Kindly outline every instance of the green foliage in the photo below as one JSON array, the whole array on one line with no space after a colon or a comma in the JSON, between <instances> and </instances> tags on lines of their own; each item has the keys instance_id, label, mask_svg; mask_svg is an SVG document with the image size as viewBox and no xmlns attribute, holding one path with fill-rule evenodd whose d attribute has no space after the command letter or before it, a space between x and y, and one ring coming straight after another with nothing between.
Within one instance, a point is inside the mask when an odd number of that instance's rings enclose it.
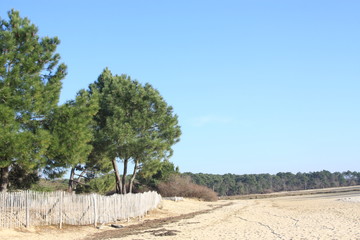
<instances>
[{"instance_id":1,"label":"green foliage","mask_svg":"<svg viewBox=\"0 0 360 240\"><path fill-rule=\"evenodd\" d=\"M113 174L106 174L102 176L97 178L91 179L88 184L92 192L95 192L101 194L105 194L115 190L115 180Z\"/></svg>"},{"instance_id":2,"label":"green foliage","mask_svg":"<svg viewBox=\"0 0 360 240\"><path fill-rule=\"evenodd\" d=\"M152 189L156 189L156 186L161 182L168 181L171 176L180 174L178 169L172 162L168 161L152 160L153 161L148 161L143 164L137 176L137 180L139 181L139 184L145 185L149 188Z\"/></svg>"},{"instance_id":3,"label":"green foliage","mask_svg":"<svg viewBox=\"0 0 360 240\"><path fill-rule=\"evenodd\" d=\"M59 191L65 191L67 188L67 182L65 179L51 180L44 179L40 179L39 181L33 184L32 184L30 189L34 191L46 192Z\"/></svg>"},{"instance_id":4,"label":"green foliage","mask_svg":"<svg viewBox=\"0 0 360 240\"><path fill-rule=\"evenodd\" d=\"M38 29L26 18L21 18L18 11L12 10L8 12L9 21L0 19L0 52L0 123L1 127L0 134L0 168L5 173L12 170L11 166L15 164L22 169L26 169L30 172L43 166L46 162L45 154L51 140L51 136L48 131L44 129L43 124L48 115L56 106L58 102L61 86L61 81L65 76L67 67L63 64L59 64L60 56L55 53L57 46L60 42L58 38L53 38L47 37L41 38L37 35ZM3 174L0 180L0 191L6 191L8 180L8 176Z\"/></svg>"},{"instance_id":5,"label":"green foliage","mask_svg":"<svg viewBox=\"0 0 360 240\"><path fill-rule=\"evenodd\" d=\"M18 11L12 10L8 12L9 21L1 20L0 25L0 49L1 53L0 58L0 89L1 103L11 107L17 113L17 117L22 120L21 123L27 123L32 121L36 117L40 117L50 111L57 104L61 87L61 79L65 78L66 66L63 64L58 65L60 58L59 54L55 54L56 48L60 42L57 37L52 38L48 37L41 38L37 35L38 29L26 18L21 18Z\"/></svg>"},{"instance_id":6,"label":"green foliage","mask_svg":"<svg viewBox=\"0 0 360 240\"><path fill-rule=\"evenodd\" d=\"M39 177L36 171L34 172L29 172L25 169L21 168L18 164L13 164L9 176L9 182L10 182L9 186L9 190L26 189L27 189L31 188L32 184L38 182L39 178Z\"/></svg>"},{"instance_id":7,"label":"green foliage","mask_svg":"<svg viewBox=\"0 0 360 240\"><path fill-rule=\"evenodd\" d=\"M49 177L54 178L62 176L63 173L65 173L67 168L74 167L78 164L85 164L92 149L91 141L93 140L93 117L96 113L98 109L98 101L96 93L90 96L88 92L83 90L78 93L75 101L70 101L54 109L48 118L47 125L52 137L52 143L46 154L47 158L47 165L44 171Z\"/></svg>"},{"instance_id":8,"label":"green foliage","mask_svg":"<svg viewBox=\"0 0 360 240\"><path fill-rule=\"evenodd\" d=\"M115 189L115 183L116 185L115 179L112 172L107 174L99 174L94 175L90 178L86 178L84 182L76 187L76 193L95 193L104 194L113 193Z\"/></svg>"}]
</instances>

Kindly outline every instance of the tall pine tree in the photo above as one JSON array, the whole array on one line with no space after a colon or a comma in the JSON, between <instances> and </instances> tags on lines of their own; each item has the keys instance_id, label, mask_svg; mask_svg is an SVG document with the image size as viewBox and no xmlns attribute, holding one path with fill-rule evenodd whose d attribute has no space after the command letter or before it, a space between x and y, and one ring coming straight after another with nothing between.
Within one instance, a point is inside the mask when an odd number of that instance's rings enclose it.
<instances>
[{"instance_id":1,"label":"tall pine tree","mask_svg":"<svg viewBox=\"0 0 360 240\"><path fill-rule=\"evenodd\" d=\"M99 160L105 158L112 162L115 174L116 182L116 189L118 193L127 193L126 177L128 172L128 162L134 161L134 170L129 183L129 190L132 191L132 185L138 169L139 164L149 160L158 159L165 159L171 155L172 151L171 149L172 145L179 141L181 132L178 123L177 117L173 112L172 107L168 106L157 90L153 88L150 84L142 85L137 81L133 80L127 75L113 76L109 70L105 69L98 79L91 87L98 90L99 94L99 110L95 118L97 125L95 129L95 135L94 150L98 155ZM121 179L116 162L120 160L123 164L123 173Z\"/></svg>"},{"instance_id":2,"label":"tall pine tree","mask_svg":"<svg viewBox=\"0 0 360 240\"><path fill-rule=\"evenodd\" d=\"M35 170L43 166L46 162L44 154L50 143L51 137L48 130L44 129L43 124L47 116L57 105L61 87L61 80L66 76L66 66L63 64L59 64L60 55L55 53L57 45L61 42L57 37L52 38L46 37L40 38L38 35L38 28L27 19L21 17L18 11L12 10L8 12L8 21L1 19L0 26L0 123L0 171L1 175L0 182L0 191L7 191L9 171L14 164L29 171Z\"/></svg>"}]
</instances>

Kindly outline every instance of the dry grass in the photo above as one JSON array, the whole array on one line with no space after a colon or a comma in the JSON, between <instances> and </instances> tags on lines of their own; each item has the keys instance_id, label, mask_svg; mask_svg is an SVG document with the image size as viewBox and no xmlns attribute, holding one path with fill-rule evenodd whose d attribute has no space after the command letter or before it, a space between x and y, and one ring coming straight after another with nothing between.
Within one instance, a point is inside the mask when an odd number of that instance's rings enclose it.
<instances>
[{"instance_id":1,"label":"dry grass","mask_svg":"<svg viewBox=\"0 0 360 240\"><path fill-rule=\"evenodd\" d=\"M173 197L173 196L193 198L198 198L207 201L216 201L218 198L216 193L212 190L204 186L197 185L192 182L190 177L187 176L185 177L174 175L166 182L159 183L157 187L160 194L164 197Z\"/></svg>"}]
</instances>

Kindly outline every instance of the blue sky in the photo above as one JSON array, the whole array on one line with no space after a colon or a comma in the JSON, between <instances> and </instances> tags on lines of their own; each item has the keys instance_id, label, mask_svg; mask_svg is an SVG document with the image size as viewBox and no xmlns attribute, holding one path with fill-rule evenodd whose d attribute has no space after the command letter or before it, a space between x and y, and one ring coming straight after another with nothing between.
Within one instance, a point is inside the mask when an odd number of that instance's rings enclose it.
<instances>
[{"instance_id":1,"label":"blue sky","mask_svg":"<svg viewBox=\"0 0 360 240\"><path fill-rule=\"evenodd\" d=\"M360 170L360 13L360 1L318 1L306 0L278 1L257 0L249 1L90 1L0 0L0 16L7 19L7 11L14 8L37 25L41 36L58 36L61 41L58 52L68 67L68 74L63 83L61 102L73 99L77 91L95 81L104 68L108 67L115 74L127 74L143 83L148 82L157 88L178 116L182 130L181 142L176 145L172 160L182 172L225 173L237 174L317 171L325 169L331 171Z\"/></svg>"}]
</instances>

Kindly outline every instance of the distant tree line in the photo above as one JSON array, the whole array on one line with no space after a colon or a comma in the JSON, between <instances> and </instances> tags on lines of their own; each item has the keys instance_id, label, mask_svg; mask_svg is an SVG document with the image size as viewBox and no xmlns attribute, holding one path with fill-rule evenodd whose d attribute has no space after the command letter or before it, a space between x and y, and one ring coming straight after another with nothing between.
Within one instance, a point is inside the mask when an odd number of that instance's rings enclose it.
<instances>
[{"instance_id":1,"label":"distant tree line","mask_svg":"<svg viewBox=\"0 0 360 240\"><path fill-rule=\"evenodd\" d=\"M280 172L274 175L270 174L246 174L242 175L230 174L219 175L215 174L191 173L188 172L183 174L191 177L196 184L202 185L212 189L221 196L226 196L248 194L252 194L267 193L283 191L289 191L335 187L359 185L360 183L360 172L351 171L341 172L331 172L325 170L306 173L298 173L294 174L290 172Z\"/></svg>"}]
</instances>

